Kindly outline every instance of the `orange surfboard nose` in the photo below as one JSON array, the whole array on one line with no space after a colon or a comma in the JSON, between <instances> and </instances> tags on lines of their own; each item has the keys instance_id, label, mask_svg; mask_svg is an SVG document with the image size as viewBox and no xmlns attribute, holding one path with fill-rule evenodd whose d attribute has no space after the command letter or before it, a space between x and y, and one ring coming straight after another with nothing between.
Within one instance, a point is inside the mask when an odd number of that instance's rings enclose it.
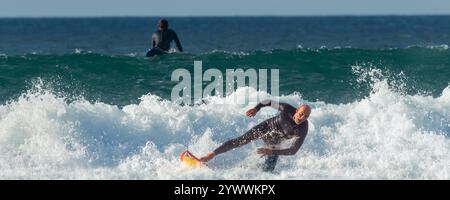
<instances>
[{"instance_id":1,"label":"orange surfboard nose","mask_svg":"<svg viewBox=\"0 0 450 200\"><path fill-rule=\"evenodd\" d=\"M186 150L180 154L180 158L181 162L187 166L192 167L198 167L202 165L202 162L188 150Z\"/></svg>"}]
</instances>

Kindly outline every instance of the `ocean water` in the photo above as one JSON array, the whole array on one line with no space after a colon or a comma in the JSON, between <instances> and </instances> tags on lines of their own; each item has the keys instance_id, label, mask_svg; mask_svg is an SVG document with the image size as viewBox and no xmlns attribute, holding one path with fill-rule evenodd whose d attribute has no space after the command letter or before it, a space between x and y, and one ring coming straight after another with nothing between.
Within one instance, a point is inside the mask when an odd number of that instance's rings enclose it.
<instances>
[{"instance_id":1,"label":"ocean water","mask_svg":"<svg viewBox=\"0 0 450 200\"><path fill-rule=\"evenodd\" d=\"M150 36L155 27L157 18L72 18L0 19L0 179L450 179L450 49L450 16L426 16L388 17L287 17L169 18L170 25L177 31L186 52L150 58L143 57L150 44ZM281 157L274 174L261 172L257 165L264 161L255 152L262 142L258 141L216 157L207 168L192 170L181 166L178 160L179 153L188 148L197 155L202 156L230 138L237 137L256 124L277 113L266 107L254 118L246 118L244 112L255 104L228 104L217 106L219 102L242 97L248 91L251 98L262 95L295 105L307 103L313 107L308 135L297 155ZM203 104L181 106L169 100L172 87L177 83L170 80L173 69L184 68L192 71L194 59L203 61L203 69L214 68L224 71L229 68L280 69L280 96L275 96L244 86L228 96L211 98Z\"/></svg>"}]
</instances>

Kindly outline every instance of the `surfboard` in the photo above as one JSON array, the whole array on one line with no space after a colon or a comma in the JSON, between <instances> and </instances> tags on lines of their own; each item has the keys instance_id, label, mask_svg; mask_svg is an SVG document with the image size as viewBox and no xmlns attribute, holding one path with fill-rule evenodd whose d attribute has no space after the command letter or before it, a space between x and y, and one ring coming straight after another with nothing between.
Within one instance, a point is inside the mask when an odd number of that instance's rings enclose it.
<instances>
[{"instance_id":1,"label":"surfboard","mask_svg":"<svg viewBox=\"0 0 450 200\"><path fill-rule=\"evenodd\" d=\"M188 150L184 150L180 155L180 160L185 166L192 167L199 167L203 166L202 162Z\"/></svg>"}]
</instances>

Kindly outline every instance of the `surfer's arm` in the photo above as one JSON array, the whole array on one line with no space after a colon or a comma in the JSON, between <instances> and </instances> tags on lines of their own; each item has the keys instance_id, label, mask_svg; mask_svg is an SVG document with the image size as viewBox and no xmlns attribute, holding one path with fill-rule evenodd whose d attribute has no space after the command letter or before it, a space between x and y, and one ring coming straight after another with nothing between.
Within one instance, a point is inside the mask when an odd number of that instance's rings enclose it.
<instances>
[{"instance_id":1,"label":"surfer's arm","mask_svg":"<svg viewBox=\"0 0 450 200\"><path fill-rule=\"evenodd\" d=\"M290 148L278 150L272 150L271 154L280 155L292 155L296 154L298 150L299 150L303 143L305 138L305 136L301 136L296 139Z\"/></svg>"},{"instance_id":2,"label":"surfer's arm","mask_svg":"<svg viewBox=\"0 0 450 200\"><path fill-rule=\"evenodd\" d=\"M155 38L155 34L152 34L152 47L154 48L156 45Z\"/></svg>"},{"instance_id":3,"label":"surfer's arm","mask_svg":"<svg viewBox=\"0 0 450 200\"><path fill-rule=\"evenodd\" d=\"M183 52L183 49L180 41L179 40L179 39L176 33L174 31L173 33L174 40L175 42L177 47L180 52Z\"/></svg>"},{"instance_id":4,"label":"surfer's arm","mask_svg":"<svg viewBox=\"0 0 450 200\"><path fill-rule=\"evenodd\" d=\"M268 100L261 101L261 102L257 104L254 108L249 109L246 113L247 116L251 117L255 116L257 112L259 112L260 109L267 106L271 106L272 108L280 110L280 111L283 110L283 103L279 103L274 101L272 101L268 99Z\"/></svg>"},{"instance_id":5,"label":"surfer's arm","mask_svg":"<svg viewBox=\"0 0 450 200\"><path fill-rule=\"evenodd\" d=\"M267 100L262 101L255 106L255 108L258 112L261 108L268 106L269 106L275 109L282 111L286 106L290 106L290 105L285 103L281 103L267 99Z\"/></svg>"}]
</instances>

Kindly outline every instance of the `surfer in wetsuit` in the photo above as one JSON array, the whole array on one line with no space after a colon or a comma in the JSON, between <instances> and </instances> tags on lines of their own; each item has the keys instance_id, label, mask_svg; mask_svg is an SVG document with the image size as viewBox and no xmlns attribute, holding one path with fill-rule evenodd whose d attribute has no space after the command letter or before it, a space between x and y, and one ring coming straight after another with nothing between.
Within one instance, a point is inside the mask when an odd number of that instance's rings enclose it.
<instances>
[{"instance_id":1,"label":"surfer in wetsuit","mask_svg":"<svg viewBox=\"0 0 450 200\"><path fill-rule=\"evenodd\" d=\"M276 116L266 120L254 127L241 136L230 140L224 143L216 149L200 159L203 162L207 162L217 155L247 144L252 141L258 139L262 139L268 147L264 148L258 148L257 153L267 157L263 166L263 171L269 172L274 170L279 155L294 155L299 149L303 143L308 131L308 118L311 112L311 107L305 104L301 105L298 109L288 104L275 102L270 100L266 100L261 102L251 109L246 112L246 116L253 117L263 107L269 106L280 111L280 113ZM292 147L284 149L280 149L277 147L281 142L295 137Z\"/></svg>"},{"instance_id":2,"label":"surfer in wetsuit","mask_svg":"<svg viewBox=\"0 0 450 200\"><path fill-rule=\"evenodd\" d=\"M152 50L148 51L146 55L147 57L151 57L155 55L161 55L167 53L167 51L169 51L171 44L172 41L175 41L177 47L180 52L184 51L182 47L176 32L171 29L168 28L169 25L167 20L165 19L160 19L158 23L158 30L153 33L152 38Z\"/></svg>"}]
</instances>

